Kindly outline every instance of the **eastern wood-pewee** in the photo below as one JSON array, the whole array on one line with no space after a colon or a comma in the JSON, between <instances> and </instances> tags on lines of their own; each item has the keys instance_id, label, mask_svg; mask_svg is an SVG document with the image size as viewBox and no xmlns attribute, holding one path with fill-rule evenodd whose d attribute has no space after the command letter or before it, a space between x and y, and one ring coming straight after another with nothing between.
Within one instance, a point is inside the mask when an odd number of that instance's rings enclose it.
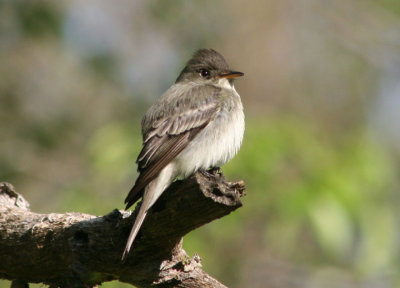
<instances>
[{"instance_id":1,"label":"eastern wood-pewee","mask_svg":"<svg viewBox=\"0 0 400 288\"><path fill-rule=\"evenodd\" d=\"M235 90L233 83L234 78L243 76L243 73L231 70L222 55L211 49L201 49L194 54L180 74L175 82L147 112L142 120L143 147L137 159L139 176L125 200L127 209L142 197L143 201L127 242L122 259L127 255L148 211L168 186L177 178L185 178L197 171L220 166L229 161L237 152L241 145L245 128L243 108L239 94Z\"/></svg>"}]
</instances>

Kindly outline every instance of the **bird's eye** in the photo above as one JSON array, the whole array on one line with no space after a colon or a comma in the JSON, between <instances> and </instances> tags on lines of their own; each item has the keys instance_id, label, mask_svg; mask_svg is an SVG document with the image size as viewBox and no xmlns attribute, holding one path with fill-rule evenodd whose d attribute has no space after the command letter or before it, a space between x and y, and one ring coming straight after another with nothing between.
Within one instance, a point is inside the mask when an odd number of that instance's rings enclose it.
<instances>
[{"instance_id":1,"label":"bird's eye","mask_svg":"<svg viewBox=\"0 0 400 288\"><path fill-rule=\"evenodd\" d=\"M200 75L205 78L206 78L210 75L210 71L206 69L201 69L200 71Z\"/></svg>"}]
</instances>

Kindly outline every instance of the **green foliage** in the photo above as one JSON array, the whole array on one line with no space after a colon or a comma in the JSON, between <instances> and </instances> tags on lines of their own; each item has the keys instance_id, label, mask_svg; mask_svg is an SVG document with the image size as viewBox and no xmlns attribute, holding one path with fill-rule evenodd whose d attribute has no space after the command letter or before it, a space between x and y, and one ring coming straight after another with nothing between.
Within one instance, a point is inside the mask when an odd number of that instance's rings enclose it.
<instances>
[{"instance_id":1,"label":"green foliage","mask_svg":"<svg viewBox=\"0 0 400 288\"><path fill-rule=\"evenodd\" d=\"M133 125L129 123L122 124L118 123L110 123L100 128L91 136L87 145L87 154L89 158L89 162L93 172L101 178L109 181L113 180L118 182L132 175L135 160L140 151L141 143L141 138L139 130L139 125Z\"/></svg>"},{"instance_id":2,"label":"green foliage","mask_svg":"<svg viewBox=\"0 0 400 288\"><path fill-rule=\"evenodd\" d=\"M280 117L275 119L249 119L247 123L244 143L237 157L223 169L228 178L241 178L245 180L247 188L247 196L243 198L244 206L232 215L192 233L185 239L184 246L189 252L197 252L204 257L205 267L212 271L218 271L222 274L231 269L235 271L235 264L245 255L235 252L227 267L221 264L222 259L226 260L226 252L223 247L228 243L236 248L246 244L241 242L245 233L254 233L255 242L260 242L263 247L283 255L287 258L318 263L322 254L325 261L342 266L352 267L360 272L368 274L381 269L387 269L395 264L394 254L396 250L396 209L390 200L393 195L393 187L389 184L394 182L394 165L382 148L361 131L349 137L329 139L327 135L318 131L313 123L308 123L303 119L287 119ZM259 231L248 231L253 226L258 226ZM215 240L216 244L208 245Z\"/></svg>"},{"instance_id":3,"label":"green foliage","mask_svg":"<svg viewBox=\"0 0 400 288\"><path fill-rule=\"evenodd\" d=\"M400 2L396 0L381 0L383 1L379 1L379 4L383 6L385 8L392 12L397 13L395 14L400 15Z\"/></svg>"},{"instance_id":4,"label":"green foliage","mask_svg":"<svg viewBox=\"0 0 400 288\"><path fill-rule=\"evenodd\" d=\"M15 5L17 14L17 17L20 21L20 25L24 33L29 36L42 36L48 34L58 35L60 32L60 16L55 6L56 5L51 5L51 2L43 1L16 1Z\"/></svg>"}]
</instances>

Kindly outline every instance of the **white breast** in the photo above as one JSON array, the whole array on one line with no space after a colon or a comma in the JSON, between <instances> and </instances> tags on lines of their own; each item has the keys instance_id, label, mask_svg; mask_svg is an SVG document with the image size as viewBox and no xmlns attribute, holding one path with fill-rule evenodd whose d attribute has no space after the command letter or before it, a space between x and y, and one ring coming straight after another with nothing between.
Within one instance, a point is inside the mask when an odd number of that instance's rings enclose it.
<instances>
[{"instance_id":1,"label":"white breast","mask_svg":"<svg viewBox=\"0 0 400 288\"><path fill-rule=\"evenodd\" d=\"M209 123L177 157L174 161L176 165L176 174L182 177L186 177L199 169L205 169L213 167L220 167L234 157L238 151L241 145L245 128L244 119L243 107L240 100L240 97L233 87L228 87L232 90L233 96L231 102L223 109L213 121Z\"/></svg>"}]
</instances>

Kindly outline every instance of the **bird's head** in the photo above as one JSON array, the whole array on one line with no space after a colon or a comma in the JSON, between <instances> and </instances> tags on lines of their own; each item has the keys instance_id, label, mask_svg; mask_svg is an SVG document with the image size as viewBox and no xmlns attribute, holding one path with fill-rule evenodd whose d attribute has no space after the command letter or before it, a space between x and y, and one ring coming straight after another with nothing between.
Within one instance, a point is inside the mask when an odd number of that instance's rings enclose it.
<instances>
[{"instance_id":1,"label":"bird's head","mask_svg":"<svg viewBox=\"0 0 400 288\"><path fill-rule=\"evenodd\" d=\"M236 71L231 70L224 57L213 49L201 49L194 53L193 57L189 60L177 79L176 83L183 81L194 81L217 82L222 79L226 79L232 84L234 78L239 77L244 75L244 73Z\"/></svg>"}]
</instances>

